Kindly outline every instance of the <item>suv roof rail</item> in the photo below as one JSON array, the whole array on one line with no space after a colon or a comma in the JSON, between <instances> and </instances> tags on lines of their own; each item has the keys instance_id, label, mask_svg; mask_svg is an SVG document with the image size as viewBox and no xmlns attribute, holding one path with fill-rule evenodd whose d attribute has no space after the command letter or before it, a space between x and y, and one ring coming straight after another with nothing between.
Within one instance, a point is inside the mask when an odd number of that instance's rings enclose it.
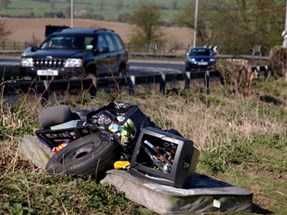
<instances>
[{"instance_id":1,"label":"suv roof rail","mask_svg":"<svg viewBox=\"0 0 287 215\"><path fill-rule=\"evenodd\" d=\"M68 29L73 30L73 29L80 30L89 30L94 32L95 33L101 31L105 31L114 32L114 30L105 28L99 28L95 29L89 28L77 28L65 27L67 28L60 29L54 32L60 32L64 31Z\"/></svg>"},{"instance_id":2,"label":"suv roof rail","mask_svg":"<svg viewBox=\"0 0 287 215\"><path fill-rule=\"evenodd\" d=\"M99 29L95 29L94 32L103 31L109 31L114 32L114 30L103 28L97 28Z\"/></svg>"}]
</instances>

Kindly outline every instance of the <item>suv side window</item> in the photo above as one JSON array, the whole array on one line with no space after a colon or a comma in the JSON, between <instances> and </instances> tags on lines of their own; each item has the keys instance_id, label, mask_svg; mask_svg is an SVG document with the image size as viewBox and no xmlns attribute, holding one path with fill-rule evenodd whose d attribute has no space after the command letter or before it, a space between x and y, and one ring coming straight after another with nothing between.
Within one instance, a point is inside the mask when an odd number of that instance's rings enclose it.
<instances>
[{"instance_id":1,"label":"suv side window","mask_svg":"<svg viewBox=\"0 0 287 215\"><path fill-rule=\"evenodd\" d=\"M116 49L115 45L112 39L110 34L105 34L105 37L108 44L109 51L115 51Z\"/></svg>"},{"instance_id":2,"label":"suv side window","mask_svg":"<svg viewBox=\"0 0 287 215\"><path fill-rule=\"evenodd\" d=\"M103 35L98 35L97 44L97 50L98 50L108 47L108 46Z\"/></svg>"},{"instance_id":3,"label":"suv side window","mask_svg":"<svg viewBox=\"0 0 287 215\"><path fill-rule=\"evenodd\" d=\"M86 48L87 45L94 45L92 46L96 45L94 43L94 38L90 36L88 36L84 38L84 43Z\"/></svg>"},{"instance_id":4,"label":"suv side window","mask_svg":"<svg viewBox=\"0 0 287 215\"><path fill-rule=\"evenodd\" d=\"M117 34L113 34L113 37L116 43L118 50L124 49L124 48L123 44L121 40Z\"/></svg>"}]
</instances>

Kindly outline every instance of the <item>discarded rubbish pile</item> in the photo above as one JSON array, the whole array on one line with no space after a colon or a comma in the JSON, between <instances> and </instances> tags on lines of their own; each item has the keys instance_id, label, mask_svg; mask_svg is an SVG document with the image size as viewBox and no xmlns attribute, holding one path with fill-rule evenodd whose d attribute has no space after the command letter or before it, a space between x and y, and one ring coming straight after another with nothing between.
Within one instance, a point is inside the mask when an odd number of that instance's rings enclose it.
<instances>
[{"instance_id":1,"label":"discarded rubbish pile","mask_svg":"<svg viewBox=\"0 0 287 215\"><path fill-rule=\"evenodd\" d=\"M69 106L63 105L50 107L41 111L38 118L41 128L35 132L36 137L26 136L20 145L20 152L37 165L51 174L66 174L82 176L93 176L98 181L115 186L117 190L125 192L126 197L158 213L165 214L199 212L207 212L219 210L224 211L251 211L252 201L252 193L206 176L195 173L196 166L199 153L191 140L185 138L177 131L173 129L167 130L162 130L142 112L138 106L122 102L112 102L95 110L83 110L71 111Z\"/></svg>"},{"instance_id":2,"label":"discarded rubbish pile","mask_svg":"<svg viewBox=\"0 0 287 215\"><path fill-rule=\"evenodd\" d=\"M90 175L94 176L98 179L102 179L105 175L106 171L114 168L119 169L126 169L132 174L162 184L170 185L176 187L182 187L186 178L195 170L197 151L193 146L193 142L181 136L177 131L172 129L165 131L159 128L142 112L138 106L127 103L119 102L112 102L94 111L83 110L72 112L69 106L65 105L50 107L40 112L39 117L39 122L43 128L35 132L39 139L51 149L55 154L50 158L45 167L48 173L59 173L88 176Z\"/></svg>"}]
</instances>

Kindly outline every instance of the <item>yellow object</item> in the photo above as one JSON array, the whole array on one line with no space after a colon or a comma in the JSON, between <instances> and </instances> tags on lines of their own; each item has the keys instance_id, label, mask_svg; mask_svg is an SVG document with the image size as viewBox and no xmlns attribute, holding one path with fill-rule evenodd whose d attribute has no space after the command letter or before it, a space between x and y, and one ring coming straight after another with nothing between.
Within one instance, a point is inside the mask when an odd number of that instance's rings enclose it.
<instances>
[{"instance_id":1,"label":"yellow object","mask_svg":"<svg viewBox=\"0 0 287 215\"><path fill-rule=\"evenodd\" d=\"M126 169L129 165L130 167L130 162L128 161L116 161L114 164L114 168L117 169Z\"/></svg>"},{"instance_id":2,"label":"yellow object","mask_svg":"<svg viewBox=\"0 0 287 215\"><path fill-rule=\"evenodd\" d=\"M53 148L54 153L55 152L58 152L59 151L67 145L66 143L62 143L60 144L56 147Z\"/></svg>"}]
</instances>

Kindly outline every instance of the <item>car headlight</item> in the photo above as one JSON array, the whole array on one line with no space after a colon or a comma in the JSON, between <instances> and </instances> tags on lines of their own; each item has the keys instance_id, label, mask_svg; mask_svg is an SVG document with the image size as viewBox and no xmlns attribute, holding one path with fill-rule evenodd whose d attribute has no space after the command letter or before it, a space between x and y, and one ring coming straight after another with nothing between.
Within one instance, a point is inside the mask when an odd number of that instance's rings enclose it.
<instances>
[{"instance_id":1,"label":"car headlight","mask_svg":"<svg viewBox=\"0 0 287 215\"><path fill-rule=\"evenodd\" d=\"M24 67L33 67L34 66L33 59L34 58L22 58L21 61L21 66Z\"/></svg>"},{"instance_id":2,"label":"car headlight","mask_svg":"<svg viewBox=\"0 0 287 215\"><path fill-rule=\"evenodd\" d=\"M191 62L195 62L196 61L195 58L192 58L188 57L188 60Z\"/></svg>"},{"instance_id":3,"label":"car headlight","mask_svg":"<svg viewBox=\"0 0 287 215\"><path fill-rule=\"evenodd\" d=\"M216 59L212 58L211 57L210 62L215 62L215 60Z\"/></svg>"},{"instance_id":4,"label":"car headlight","mask_svg":"<svg viewBox=\"0 0 287 215\"><path fill-rule=\"evenodd\" d=\"M82 59L78 58L68 58L65 63L64 67L81 67L82 65Z\"/></svg>"}]
</instances>

